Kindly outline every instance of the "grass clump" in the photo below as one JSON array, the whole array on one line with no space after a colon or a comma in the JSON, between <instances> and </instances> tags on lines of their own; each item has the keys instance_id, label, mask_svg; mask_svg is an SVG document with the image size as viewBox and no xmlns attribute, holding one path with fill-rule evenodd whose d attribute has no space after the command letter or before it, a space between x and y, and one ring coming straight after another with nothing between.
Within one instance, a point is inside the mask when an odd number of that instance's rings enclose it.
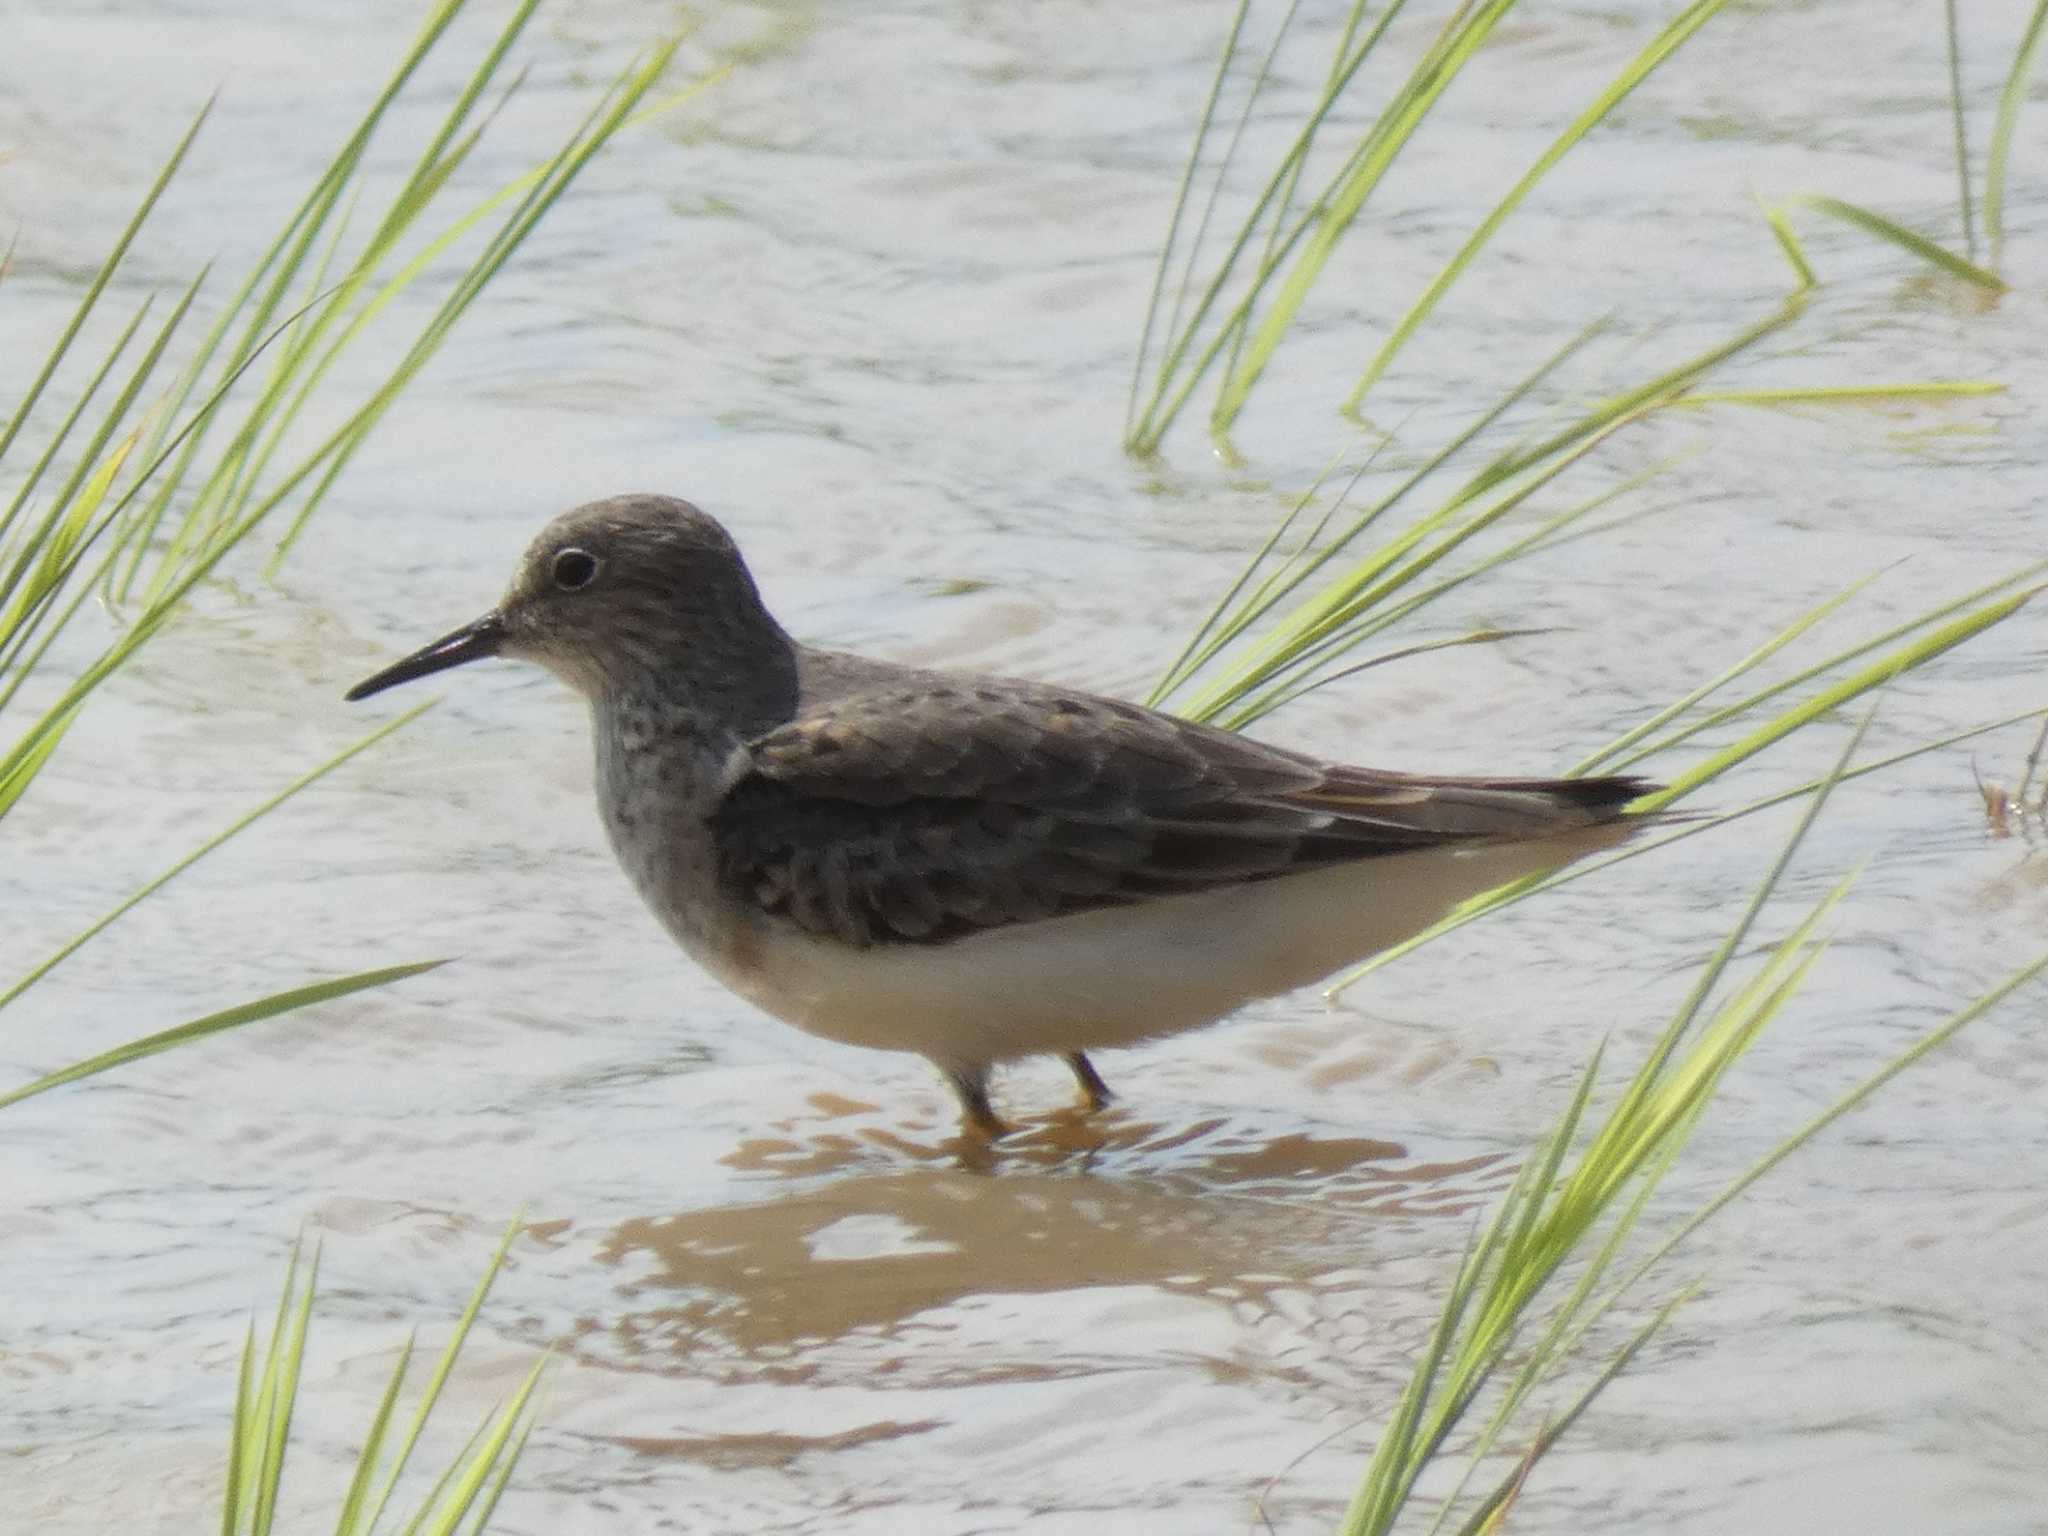
<instances>
[{"instance_id":1,"label":"grass clump","mask_svg":"<svg viewBox=\"0 0 2048 1536\"><path fill-rule=\"evenodd\" d=\"M516 1218L506 1229L467 1305L429 1373L401 1433L397 1410L414 1357L416 1335L408 1337L363 1437L334 1525L335 1536L370 1536L397 1528L411 1536L479 1536L487 1527L531 1432L533 1402L547 1359L536 1361L509 1398L488 1413L457 1457L446 1465L401 1527L384 1524L384 1516L438 1404L464 1343L521 1225ZM253 1321L245 1337L233 1414L221 1511L220 1536L269 1536L277 1522L300 1376L315 1301L319 1256L315 1250L300 1281L300 1254L294 1250L268 1337L260 1352Z\"/></svg>"},{"instance_id":2,"label":"grass clump","mask_svg":"<svg viewBox=\"0 0 2048 1536\"><path fill-rule=\"evenodd\" d=\"M1816 280L1786 216L1791 209L1807 210L1864 232L1994 300L2011 286L2002 273L2005 252L2007 188L2017 125L2044 38L2048 38L2048 0L2036 0L2014 44L1996 105L1983 163L1981 197L1974 188L1961 66L1962 36L1954 0L1945 0L1945 38L1958 193L1958 217L1964 250L1960 255L1935 239L1875 210L1831 196L1807 193L1766 212L1776 237L1810 284ZM1979 263L1980 244L1988 249L1988 259ZM1979 209L1984 237L1979 238Z\"/></svg>"},{"instance_id":3,"label":"grass clump","mask_svg":"<svg viewBox=\"0 0 2048 1536\"><path fill-rule=\"evenodd\" d=\"M153 325L156 296L141 301L100 356L80 359L78 348L209 118L210 106L195 115L0 426L0 837L35 805L25 798L95 694L165 633L202 583L239 549L263 540L273 569L364 442L460 319L589 164L623 128L648 112L677 42L655 45L599 93L581 126L530 172L503 186L460 194L466 162L519 90L507 67L539 1L516 4L396 183L368 176L368 154L429 54L443 44L467 0L437 0L388 81L203 334L187 347L212 272L196 272ZM399 1530L424 1536L474 1536L485 1528L527 1440L540 1363L487 1419L414 1509L402 1514L392 1500L518 1225L513 1223L400 1430L397 1412L414 1349L408 1340L372 1420L338 1511L337 1536ZM319 1262L316 1252L301 1275L296 1253L261 1353L252 1325L241 1362L221 1511L222 1536L259 1536L275 1530ZM0 1090L0 1108L221 1032L417 975L443 962L428 959L312 981L157 1031ZM0 989L0 1012L195 863L422 712L415 709L375 730L246 811ZM397 299L422 278L445 293L377 385L351 404L335 399L334 366L369 337ZM103 610L118 622L103 641L88 625ZM304 423L339 418L341 424L308 441Z\"/></svg>"},{"instance_id":4,"label":"grass clump","mask_svg":"<svg viewBox=\"0 0 2048 1536\"><path fill-rule=\"evenodd\" d=\"M1737 974L1767 900L1835 785L2048 712L2035 706L1858 762L1861 729L1825 777L1658 827L1619 852L1490 893L1333 983L1333 993L1446 932L1540 891L1794 799L1807 800L1801 825L1636 1072L1610 1090L1597 1053L1566 1109L1458 1263L1436 1326L1385 1428L1341 1529L1349 1536L1391 1531L1420 1515L1430 1531L1492 1532L1543 1457L1691 1293L1682 1286L1540 1420L1531 1408L1587 1351L1593 1328L1690 1234L1798 1148L1975 1019L2048 971L2048 955L2026 964L1870 1075L1653 1244L1636 1243L1638 1225L1729 1071L1798 993L1824 948L1826 925L1851 875ZM1628 501L1662 471L1598 475L1602 449L1679 411L1964 400L2000 389L1995 380L1907 380L1788 386L1723 379L1798 322L1819 279L1793 221L1813 214L1882 238L1989 298L2002 292L2000 208L2015 119L2048 18L2048 0L2036 0L2011 64L1987 163L1983 206L1990 260L1954 252L1882 215L1834 197L1805 196L1763 210L1793 277L1783 303L1713 346L1614 393L1567 392L1565 371L1603 330L1591 328L1440 440L1418 447L1380 436L1332 461L1239 571L1160 680L1150 702L1237 728L1360 670L1449 646L1506 643L1522 631L1493 626L1411 640L1401 633L1453 592L1641 515ZM1399 4L1348 13L1323 85L1232 229L1211 240L1255 102L1280 69L1279 40L1255 63L1242 115L1226 133L1221 101L1245 45L1250 5L1239 6L1188 159L1145 321L1124 429L1127 450L1152 453L1200 387L1214 383L1211 433L1221 446L1339 242L1508 5L1468 0L1448 6L1441 28L1325 184L1308 191L1310 155L1369 55L1387 48ZM1909 617L1844 636L1861 598L1890 573L1871 570L1777 626L1569 767L1568 774L1646 772L1670 782L1633 808L1648 814L1690 802L1762 753L1828 722L2021 613L2048 583L2048 562L2037 562L1967 592L1926 595L1905 607ZM1682 5L1606 90L1590 98L1376 344L1341 407L1353 412L1514 210L1560 158L1718 13L1718 5ZM1472 1463L1441 1498L1418 1495L1430 1466L1457 1451ZM1957 90L1957 146L1966 200L1969 160ZM2024 815L2039 743L2007 819ZM1484 1490L1474 1479L1488 1465L1504 1472Z\"/></svg>"},{"instance_id":5,"label":"grass clump","mask_svg":"<svg viewBox=\"0 0 2048 1536\"><path fill-rule=\"evenodd\" d=\"M654 46L599 92L583 122L536 167L506 185L464 192L464 170L477 146L516 98L521 78L510 65L539 0L521 0L483 46L467 79L418 143L409 169L395 177L370 177L368 154L396 132L390 114L467 7L466 0L436 0L388 80L199 338L191 339L212 272L195 272L155 323L156 295L142 300L98 357L80 357L80 345L207 122L211 105L194 116L0 427L0 836L96 692L162 634L202 582L238 549L267 536L274 567L370 434L463 315L593 160L626 125L659 106L651 94L674 58L676 39ZM311 983L215 1012L0 1092L2 1106L192 1039L414 974L432 961ZM446 292L376 385L350 404L335 398L334 365L362 347L396 300L424 277ZM262 803L0 991L2 1011L85 943L211 850L387 733L380 729ZM118 621L104 640L92 631L93 599ZM302 427L316 417L341 423L313 438Z\"/></svg>"},{"instance_id":6,"label":"grass clump","mask_svg":"<svg viewBox=\"0 0 2048 1536\"><path fill-rule=\"evenodd\" d=\"M1495 1529L1546 1455L1697 1288L1681 1285L1574 1389L1562 1383L1587 1353L1591 1331L1687 1239L1767 1173L1960 1030L2048 972L2048 953L2036 958L1948 1017L1789 1135L1652 1245L1634 1244L1637 1227L1729 1071L1796 993L1826 945L1821 928L1856 876L1843 879L1781 939L1767 946L1747 978L1730 983L1733 958L1750 943L1757 919L1834 785L1848 776L1860 728L1755 894L1643 1061L1596 1122L1590 1109L1600 1090L1603 1052L1596 1052L1567 1107L1459 1261L1434 1329L1381 1437L1340 1529L1347 1536L1380 1536L1427 1517L1428 1529L1477 1536ZM1467 1468L1441 1497L1423 1498L1417 1491L1425 1471L1461 1437ZM1561 1404L1529 1424L1531 1400L1552 1388L1566 1391ZM1507 1458L1500 1477L1481 1492L1472 1487L1482 1466Z\"/></svg>"},{"instance_id":7,"label":"grass clump","mask_svg":"<svg viewBox=\"0 0 2048 1536\"><path fill-rule=\"evenodd\" d=\"M1335 250L1348 237L1390 168L1414 143L1438 103L1512 10L1516 0L1455 0L1400 73L1398 83L1375 103L1359 101L1367 63L1405 47L1406 33L1395 30L1407 0L1392 0L1373 15L1361 0L1346 11L1318 90L1300 117L1300 127L1264 173L1256 194L1212 258L1208 238L1242 143L1296 25L1298 7L1287 5L1255 67L1234 124L1224 133L1223 97L1234 67L1251 51L1244 38L1252 0L1239 1L1193 141L1144 318L1124 428L1124 446L1133 453L1154 453L1204 380L1220 372L1209 422L1213 435L1226 436L1293 326ZM1342 403L1351 415L1453 285L1467 273L1493 236L1550 171L1655 72L1727 7L1727 0L1693 0L1679 9L1598 93L1574 107L1563 129L1481 219L1378 345ZM1334 123L1362 110L1368 121L1320 185L1310 181L1311 165Z\"/></svg>"}]
</instances>

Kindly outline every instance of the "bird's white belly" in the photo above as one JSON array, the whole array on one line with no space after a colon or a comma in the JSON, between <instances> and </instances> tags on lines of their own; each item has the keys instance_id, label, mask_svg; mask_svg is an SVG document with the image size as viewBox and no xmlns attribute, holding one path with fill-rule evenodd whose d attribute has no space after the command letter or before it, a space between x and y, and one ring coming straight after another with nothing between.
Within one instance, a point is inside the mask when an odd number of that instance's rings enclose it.
<instances>
[{"instance_id":1,"label":"bird's white belly","mask_svg":"<svg viewBox=\"0 0 2048 1536\"><path fill-rule=\"evenodd\" d=\"M728 985L771 1014L821 1037L861 1046L919 1052L943 1064L973 1065L1040 1053L1127 1045L1205 1025L1250 1000L1301 987L1416 933L1469 896L1621 839L1622 829L1599 826L1552 839L1398 855L1295 876L993 930L943 945L891 944L855 949L780 923L756 929L748 941L699 957Z\"/></svg>"}]
</instances>

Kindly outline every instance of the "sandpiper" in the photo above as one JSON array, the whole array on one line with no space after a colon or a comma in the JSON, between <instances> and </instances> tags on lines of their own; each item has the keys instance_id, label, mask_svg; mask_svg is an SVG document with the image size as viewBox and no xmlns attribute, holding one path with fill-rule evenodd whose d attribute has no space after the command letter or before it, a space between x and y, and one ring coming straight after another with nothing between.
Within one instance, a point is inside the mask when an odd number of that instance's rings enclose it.
<instances>
[{"instance_id":1,"label":"sandpiper","mask_svg":"<svg viewBox=\"0 0 2048 1536\"><path fill-rule=\"evenodd\" d=\"M1003 1133L988 1096L992 1066L1034 1054L1061 1054L1093 1110L1110 1097L1086 1051L1134 1044L1211 1023L1246 1002L1308 984L1420 931L1467 897L1620 842L1646 823L1623 808L1655 786L1633 777L1562 779L1416 776L1332 763L1114 699L1045 683L907 667L800 644L770 615L733 540L717 521L683 500L643 493L593 502L555 518L531 545L498 607L351 688L350 701L484 656L537 662L585 696L591 706L601 812L617 856L646 903L690 956L735 992L787 1023L838 1042L924 1054L949 1079L973 1132Z\"/></svg>"}]
</instances>

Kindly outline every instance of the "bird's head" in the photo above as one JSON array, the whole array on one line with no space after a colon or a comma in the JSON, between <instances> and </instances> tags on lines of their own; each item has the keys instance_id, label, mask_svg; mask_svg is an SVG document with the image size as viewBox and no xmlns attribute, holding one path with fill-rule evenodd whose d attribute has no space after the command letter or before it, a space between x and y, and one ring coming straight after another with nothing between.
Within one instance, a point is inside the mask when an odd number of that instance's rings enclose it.
<instances>
[{"instance_id":1,"label":"bird's head","mask_svg":"<svg viewBox=\"0 0 2048 1536\"><path fill-rule=\"evenodd\" d=\"M716 520L681 499L641 493L589 503L554 518L529 546L502 601L488 612L350 688L349 701L473 660L495 656L540 664L588 697L596 698L641 686L715 686L787 657L791 642L765 608L734 541Z\"/></svg>"}]
</instances>

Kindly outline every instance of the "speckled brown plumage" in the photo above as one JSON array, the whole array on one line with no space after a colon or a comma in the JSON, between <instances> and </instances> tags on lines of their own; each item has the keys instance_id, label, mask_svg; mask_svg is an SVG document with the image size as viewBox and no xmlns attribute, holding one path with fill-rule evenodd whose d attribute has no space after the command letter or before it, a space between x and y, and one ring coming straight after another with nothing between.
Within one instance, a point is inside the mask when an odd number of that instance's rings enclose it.
<instances>
[{"instance_id":1,"label":"speckled brown plumage","mask_svg":"<svg viewBox=\"0 0 2048 1536\"><path fill-rule=\"evenodd\" d=\"M902 688L884 673L863 690L824 700L745 745L743 769L710 814L721 876L734 896L820 936L857 947L894 942L944 943L978 931L1479 839L1539 836L1608 818L1650 786L1631 778L1566 781L1416 777L1328 763L1117 701L1014 680L940 681Z\"/></svg>"}]
</instances>

